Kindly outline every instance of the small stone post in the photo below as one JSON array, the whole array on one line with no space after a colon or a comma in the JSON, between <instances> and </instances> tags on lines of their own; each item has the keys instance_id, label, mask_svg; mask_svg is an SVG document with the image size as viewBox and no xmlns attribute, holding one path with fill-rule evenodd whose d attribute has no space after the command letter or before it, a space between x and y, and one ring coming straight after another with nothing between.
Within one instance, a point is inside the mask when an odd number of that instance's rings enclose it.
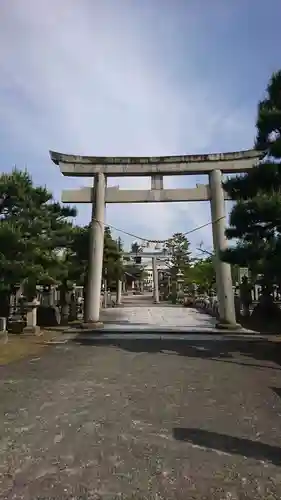
<instances>
[{"instance_id":1,"label":"small stone post","mask_svg":"<svg viewBox=\"0 0 281 500\"><path fill-rule=\"evenodd\" d=\"M7 328L7 318L5 317L0 317L0 333L5 333Z\"/></svg>"},{"instance_id":2,"label":"small stone post","mask_svg":"<svg viewBox=\"0 0 281 500\"><path fill-rule=\"evenodd\" d=\"M37 298L35 298L31 301L26 303L27 313L27 322L26 326L23 330L23 333L31 333L36 335L40 335L40 328L37 324L37 309L40 303Z\"/></svg>"},{"instance_id":3,"label":"small stone post","mask_svg":"<svg viewBox=\"0 0 281 500\"><path fill-rule=\"evenodd\" d=\"M5 317L0 317L0 343L6 344L8 341L7 323L7 318Z\"/></svg>"}]
</instances>

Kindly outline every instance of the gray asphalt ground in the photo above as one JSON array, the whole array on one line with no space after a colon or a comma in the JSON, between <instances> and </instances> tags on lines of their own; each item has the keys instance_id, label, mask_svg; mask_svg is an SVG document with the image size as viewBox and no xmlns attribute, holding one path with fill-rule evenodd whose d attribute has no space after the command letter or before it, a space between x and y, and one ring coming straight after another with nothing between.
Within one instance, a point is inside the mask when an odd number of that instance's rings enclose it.
<instances>
[{"instance_id":1,"label":"gray asphalt ground","mask_svg":"<svg viewBox=\"0 0 281 500\"><path fill-rule=\"evenodd\" d=\"M182 340L117 338L112 339L80 341L45 348L38 357L22 360L1 368L0 387L0 499L120 499L215 500L281 499L281 351L279 342L258 342L246 339L222 341L207 336Z\"/></svg>"}]
</instances>

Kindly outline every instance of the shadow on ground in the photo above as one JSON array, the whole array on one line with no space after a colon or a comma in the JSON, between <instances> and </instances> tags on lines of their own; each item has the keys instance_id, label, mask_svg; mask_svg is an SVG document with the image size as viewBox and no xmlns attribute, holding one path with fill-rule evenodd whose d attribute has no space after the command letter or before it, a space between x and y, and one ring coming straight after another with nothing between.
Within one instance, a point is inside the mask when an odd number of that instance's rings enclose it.
<instances>
[{"instance_id":1,"label":"shadow on ground","mask_svg":"<svg viewBox=\"0 0 281 500\"><path fill-rule=\"evenodd\" d=\"M271 387L271 389L281 400L281 388Z\"/></svg>"},{"instance_id":2,"label":"shadow on ground","mask_svg":"<svg viewBox=\"0 0 281 500\"><path fill-rule=\"evenodd\" d=\"M281 448L276 446L269 445L264 443L248 439L235 437L210 431L194 428L173 428L173 437L177 440L187 442L194 445L226 453L240 455L248 458L252 458L261 461L271 462L273 464L277 466L281 466Z\"/></svg>"},{"instance_id":3,"label":"shadow on ground","mask_svg":"<svg viewBox=\"0 0 281 500\"><path fill-rule=\"evenodd\" d=\"M162 339L122 339L102 338L102 336L97 339L84 339L80 340L78 336L73 342L96 346L110 346L132 352L141 353L160 353L164 355L176 355L211 360L215 362L231 363L243 366L249 366L268 369L281 370L281 343L272 341L268 342L263 340L259 341L235 340L225 340L221 341L207 340L200 340L192 341L188 339L184 340ZM270 366L265 362L271 362L280 366ZM241 354L243 358L239 358Z\"/></svg>"}]
</instances>

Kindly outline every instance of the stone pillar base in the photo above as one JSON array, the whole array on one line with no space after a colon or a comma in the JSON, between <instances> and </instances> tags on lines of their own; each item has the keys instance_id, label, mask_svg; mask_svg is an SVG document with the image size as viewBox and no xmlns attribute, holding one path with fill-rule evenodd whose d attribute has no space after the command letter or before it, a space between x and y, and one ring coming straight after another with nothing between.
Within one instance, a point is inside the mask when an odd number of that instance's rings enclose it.
<instances>
[{"instance_id":1,"label":"stone pillar base","mask_svg":"<svg viewBox=\"0 0 281 500\"><path fill-rule=\"evenodd\" d=\"M29 334L30 334L38 336L44 335L43 334L39 326L27 326L23 328L23 333L28 335Z\"/></svg>"},{"instance_id":2,"label":"stone pillar base","mask_svg":"<svg viewBox=\"0 0 281 500\"><path fill-rule=\"evenodd\" d=\"M87 330L100 329L104 327L104 326L103 322L99 321L94 322L89 321L91 322L84 322L81 324L81 328Z\"/></svg>"},{"instance_id":3,"label":"stone pillar base","mask_svg":"<svg viewBox=\"0 0 281 500\"><path fill-rule=\"evenodd\" d=\"M219 320L216 324L216 328L222 330L235 330L235 331L243 329L239 323L231 323L220 321Z\"/></svg>"}]
</instances>

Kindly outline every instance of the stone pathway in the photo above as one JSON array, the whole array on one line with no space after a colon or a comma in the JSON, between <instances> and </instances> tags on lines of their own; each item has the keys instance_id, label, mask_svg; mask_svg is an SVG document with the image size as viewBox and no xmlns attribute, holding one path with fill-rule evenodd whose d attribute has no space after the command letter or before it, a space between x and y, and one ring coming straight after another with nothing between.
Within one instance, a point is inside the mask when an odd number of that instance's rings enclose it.
<instances>
[{"instance_id":1,"label":"stone pathway","mask_svg":"<svg viewBox=\"0 0 281 500\"><path fill-rule=\"evenodd\" d=\"M101 321L104 323L103 332L134 332L139 333L143 332L166 333L178 333L197 334L201 333L218 335L223 333L230 334L230 330L218 330L216 327L216 319L207 314L192 308L186 308L178 305L162 304L157 305L149 303L139 305L135 300L135 305L131 304L130 306L126 305L119 308L110 308L101 311ZM257 334L250 330L242 329L238 332L245 334ZM97 329L92 331L97 333ZM238 333L236 331L231 333Z\"/></svg>"},{"instance_id":2,"label":"stone pathway","mask_svg":"<svg viewBox=\"0 0 281 500\"><path fill-rule=\"evenodd\" d=\"M105 323L110 324L110 328L122 329L135 327L137 329L152 329L150 328L159 329L168 328L180 330L191 329L214 329L215 325L215 319L206 314L200 312L195 309L186 308L179 306L162 305L142 306L137 305L133 307L127 306L117 309L109 309L104 312L105 319ZM116 321L116 324L112 323Z\"/></svg>"}]
</instances>

